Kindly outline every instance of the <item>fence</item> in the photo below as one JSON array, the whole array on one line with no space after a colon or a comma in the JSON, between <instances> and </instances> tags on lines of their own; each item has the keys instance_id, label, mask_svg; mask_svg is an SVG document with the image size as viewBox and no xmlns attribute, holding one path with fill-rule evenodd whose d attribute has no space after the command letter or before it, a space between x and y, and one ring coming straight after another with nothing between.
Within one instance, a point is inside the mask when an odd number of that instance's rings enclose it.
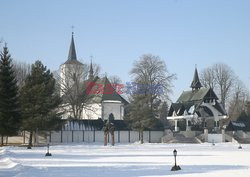
<instances>
[{"instance_id":1,"label":"fence","mask_svg":"<svg viewBox=\"0 0 250 177\"><path fill-rule=\"evenodd\" d=\"M62 130L64 131L57 131L50 132L48 136L47 137L47 142L54 143L71 143L92 142L98 142L103 143L104 141L104 132L102 131L97 131L93 130L93 131L88 130L84 130L78 131L76 130L68 131ZM135 131L115 131L114 133L115 139L115 143L132 143L138 141L140 136L139 132ZM164 134L164 131L144 131L143 133L143 137L145 142L154 143L159 143L161 142L161 138ZM108 138L108 142L112 141L111 140L111 136L109 134Z\"/></svg>"}]
</instances>

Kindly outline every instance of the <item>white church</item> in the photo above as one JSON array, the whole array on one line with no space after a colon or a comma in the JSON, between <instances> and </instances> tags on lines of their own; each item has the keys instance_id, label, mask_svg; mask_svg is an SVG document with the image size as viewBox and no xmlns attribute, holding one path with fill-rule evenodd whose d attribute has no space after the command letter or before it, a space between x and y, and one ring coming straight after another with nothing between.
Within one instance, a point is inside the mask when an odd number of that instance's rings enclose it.
<instances>
[{"instance_id":1,"label":"white church","mask_svg":"<svg viewBox=\"0 0 250 177\"><path fill-rule=\"evenodd\" d=\"M124 116L124 106L129 103L118 93L114 92L113 94L107 94L99 93L92 97L93 101L88 104L88 109L83 109L80 118L81 122L86 122L83 120L92 120L92 122L96 122L98 120L107 120L112 113L115 120L123 120ZM73 32L72 36L67 60L62 64L61 64L59 69L60 75L60 86L62 91L66 88L71 88L73 84L72 83L77 79L79 79L79 83L83 83L86 78L90 81L98 84L102 84L105 90L106 85L111 84L107 77L100 78L99 76L94 77L94 73L92 64L92 60L89 68L91 69L87 72L83 70L87 68L79 61L78 62L76 51ZM69 108L63 116L63 119L67 119L70 117L74 119L75 118ZM61 91L60 95L63 97L65 93ZM88 76L83 76L82 73L88 73ZM76 125L80 127L79 129L81 129L80 125Z\"/></svg>"}]
</instances>

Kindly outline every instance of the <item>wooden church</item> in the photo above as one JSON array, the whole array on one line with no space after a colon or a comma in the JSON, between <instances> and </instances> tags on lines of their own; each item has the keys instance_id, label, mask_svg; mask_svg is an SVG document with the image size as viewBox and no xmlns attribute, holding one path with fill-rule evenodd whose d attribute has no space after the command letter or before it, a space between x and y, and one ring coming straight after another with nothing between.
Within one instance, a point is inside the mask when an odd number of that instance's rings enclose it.
<instances>
[{"instance_id":1,"label":"wooden church","mask_svg":"<svg viewBox=\"0 0 250 177\"><path fill-rule=\"evenodd\" d=\"M178 121L186 120L186 131L191 130L191 127L198 122L201 122L202 127L207 128L210 130L218 130L220 126L219 124L219 120L227 118L227 114L225 109L219 101L219 100L212 88L204 88L201 83L199 79L197 68L195 68L194 76L193 80L191 84L191 90L187 91L183 91L183 92L180 96L175 103L172 104L169 110L167 119L174 121L174 126L175 131L179 131Z\"/></svg>"}]
</instances>

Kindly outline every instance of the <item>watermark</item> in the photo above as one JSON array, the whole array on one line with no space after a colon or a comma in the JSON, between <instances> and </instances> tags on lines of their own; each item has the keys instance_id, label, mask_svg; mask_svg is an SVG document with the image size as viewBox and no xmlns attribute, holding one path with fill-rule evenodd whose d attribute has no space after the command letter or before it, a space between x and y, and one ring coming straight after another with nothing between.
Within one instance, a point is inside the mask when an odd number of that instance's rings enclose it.
<instances>
[{"instance_id":1,"label":"watermark","mask_svg":"<svg viewBox=\"0 0 250 177\"><path fill-rule=\"evenodd\" d=\"M87 82L87 89L86 93L89 94L124 94L122 93L131 94L149 94L149 93L158 95L163 94L163 85L161 84L151 84L153 85L145 84L141 84L133 82L126 82L126 85L122 84L109 84L105 85L94 82Z\"/></svg>"},{"instance_id":2,"label":"watermark","mask_svg":"<svg viewBox=\"0 0 250 177\"><path fill-rule=\"evenodd\" d=\"M123 90L124 86L123 84L108 84L104 86L103 84L99 84L95 82L87 82L87 94L112 94L116 93L117 94L121 94L123 93L122 88Z\"/></svg>"}]
</instances>

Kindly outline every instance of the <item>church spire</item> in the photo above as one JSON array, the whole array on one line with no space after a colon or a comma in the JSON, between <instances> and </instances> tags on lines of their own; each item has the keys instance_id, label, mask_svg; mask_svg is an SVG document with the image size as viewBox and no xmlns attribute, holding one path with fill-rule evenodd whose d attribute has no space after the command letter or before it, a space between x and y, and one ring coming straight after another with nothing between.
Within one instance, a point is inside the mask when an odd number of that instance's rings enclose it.
<instances>
[{"instance_id":1,"label":"church spire","mask_svg":"<svg viewBox=\"0 0 250 177\"><path fill-rule=\"evenodd\" d=\"M74 40L74 32L72 32L72 35L70 47L68 57L68 61L78 60L77 59L75 47Z\"/></svg>"},{"instance_id":2,"label":"church spire","mask_svg":"<svg viewBox=\"0 0 250 177\"><path fill-rule=\"evenodd\" d=\"M196 66L195 69L193 80L191 84L191 86L192 90L196 90L201 88L202 87L201 83L199 79L197 68Z\"/></svg>"},{"instance_id":3,"label":"church spire","mask_svg":"<svg viewBox=\"0 0 250 177\"><path fill-rule=\"evenodd\" d=\"M91 60L89 74L89 78L91 81L94 77L94 73L92 63L92 57L91 55Z\"/></svg>"}]
</instances>

